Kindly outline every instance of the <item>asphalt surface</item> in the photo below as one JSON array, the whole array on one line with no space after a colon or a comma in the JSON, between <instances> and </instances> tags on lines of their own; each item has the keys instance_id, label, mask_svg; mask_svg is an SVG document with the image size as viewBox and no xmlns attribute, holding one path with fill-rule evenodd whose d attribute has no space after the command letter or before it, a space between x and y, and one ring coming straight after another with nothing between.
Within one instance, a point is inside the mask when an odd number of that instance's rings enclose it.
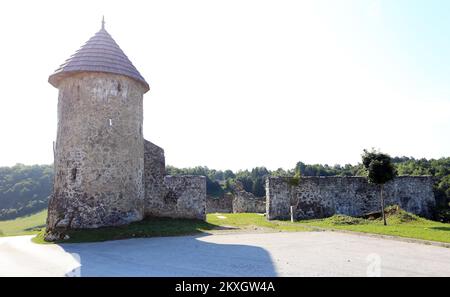
<instances>
[{"instance_id":1,"label":"asphalt surface","mask_svg":"<svg viewBox=\"0 0 450 297\"><path fill-rule=\"evenodd\" d=\"M31 242L31 236L9 237L0 238L0 276L234 276L450 276L450 249L448 248L335 232L300 232L296 233L219 234L215 235L136 239L96 243L49 245L38 245Z\"/></svg>"}]
</instances>

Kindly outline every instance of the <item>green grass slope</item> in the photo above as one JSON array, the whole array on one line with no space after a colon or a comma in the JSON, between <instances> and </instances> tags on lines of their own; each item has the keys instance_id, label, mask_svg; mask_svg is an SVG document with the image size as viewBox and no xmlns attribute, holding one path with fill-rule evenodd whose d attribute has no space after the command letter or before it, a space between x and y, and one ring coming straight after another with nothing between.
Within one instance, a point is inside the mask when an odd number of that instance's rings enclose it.
<instances>
[{"instance_id":1,"label":"green grass slope","mask_svg":"<svg viewBox=\"0 0 450 297\"><path fill-rule=\"evenodd\" d=\"M450 224L442 223L428 220L406 212L395 206L386 209L388 226L384 226L381 219L374 219L372 220L339 215L324 219L316 220L300 221L298 223L308 226L313 226L328 229L342 230L395 236L441 242L450 243Z\"/></svg>"},{"instance_id":2,"label":"green grass slope","mask_svg":"<svg viewBox=\"0 0 450 297\"><path fill-rule=\"evenodd\" d=\"M13 220L0 221L0 236L12 236L21 235L34 234L38 232L42 228L45 226L46 219L47 215L47 211L45 210L40 212L33 215L21 217Z\"/></svg>"}]
</instances>

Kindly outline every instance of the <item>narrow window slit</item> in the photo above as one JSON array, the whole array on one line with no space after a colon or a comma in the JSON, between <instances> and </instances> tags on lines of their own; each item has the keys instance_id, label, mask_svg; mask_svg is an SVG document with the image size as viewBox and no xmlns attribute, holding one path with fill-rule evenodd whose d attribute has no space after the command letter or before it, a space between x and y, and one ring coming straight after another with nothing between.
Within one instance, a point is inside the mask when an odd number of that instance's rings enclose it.
<instances>
[{"instance_id":1,"label":"narrow window slit","mask_svg":"<svg viewBox=\"0 0 450 297\"><path fill-rule=\"evenodd\" d=\"M72 177L72 181L75 181L77 176L77 169L76 167L72 169L71 173Z\"/></svg>"}]
</instances>

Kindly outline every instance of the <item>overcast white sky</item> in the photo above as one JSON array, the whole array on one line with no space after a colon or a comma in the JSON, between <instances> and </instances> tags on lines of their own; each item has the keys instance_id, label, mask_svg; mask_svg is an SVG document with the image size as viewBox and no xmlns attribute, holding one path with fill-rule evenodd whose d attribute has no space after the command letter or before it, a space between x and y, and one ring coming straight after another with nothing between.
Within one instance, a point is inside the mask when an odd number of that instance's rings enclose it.
<instances>
[{"instance_id":1,"label":"overcast white sky","mask_svg":"<svg viewBox=\"0 0 450 297\"><path fill-rule=\"evenodd\" d=\"M47 164L52 162L52 143L56 136L57 90L47 83L48 76L63 62L100 29L101 16L105 14L106 28L152 87L144 98L144 137L165 149L167 163L179 167L202 165L218 169L243 169L258 166L292 168L296 162L339 164L358 162L363 148L376 147L389 154L433 158L450 155L450 80L449 4L441 1L388 1L358 0L270 1L256 0L222 1L204 0L182 1L2 1L0 5L0 86L0 166L18 164Z\"/></svg>"}]
</instances>

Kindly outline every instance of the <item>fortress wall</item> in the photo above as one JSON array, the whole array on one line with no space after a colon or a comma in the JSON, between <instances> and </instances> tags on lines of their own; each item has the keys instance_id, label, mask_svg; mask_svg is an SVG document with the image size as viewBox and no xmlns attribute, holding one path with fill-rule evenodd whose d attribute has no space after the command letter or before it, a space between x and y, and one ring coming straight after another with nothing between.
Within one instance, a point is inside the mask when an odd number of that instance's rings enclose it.
<instances>
[{"instance_id":1,"label":"fortress wall","mask_svg":"<svg viewBox=\"0 0 450 297\"><path fill-rule=\"evenodd\" d=\"M160 216L175 218L181 218L206 220L206 178L203 176L166 176L164 180L166 191L163 200L165 206L160 209Z\"/></svg>"},{"instance_id":2,"label":"fortress wall","mask_svg":"<svg viewBox=\"0 0 450 297\"><path fill-rule=\"evenodd\" d=\"M294 206L294 219L308 219L328 217L337 214L360 216L380 210L379 187L368 183L366 178L362 177L301 177L297 186L291 178L269 177L266 181L267 216L269 220L276 219L290 219L290 206ZM433 187L433 178L429 176L403 176L386 183L384 194L386 206L395 204L409 212L430 218L435 202Z\"/></svg>"},{"instance_id":3,"label":"fortress wall","mask_svg":"<svg viewBox=\"0 0 450 297\"><path fill-rule=\"evenodd\" d=\"M207 196L206 203L206 212L209 213L232 213L233 211L233 194L229 193L225 193L222 197L215 197Z\"/></svg>"},{"instance_id":4,"label":"fortress wall","mask_svg":"<svg viewBox=\"0 0 450 297\"><path fill-rule=\"evenodd\" d=\"M149 141L145 140L144 165L145 202L144 213L145 217L161 217L178 218L197 219L206 220L206 178L202 176L166 176L165 169L165 165L164 150Z\"/></svg>"},{"instance_id":5,"label":"fortress wall","mask_svg":"<svg viewBox=\"0 0 450 297\"><path fill-rule=\"evenodd\" d=\"M242 189L238 188L235 190L235 194L233 200L233 213L265 213L266 209L266 197L257 197L250 193Z\"/></svg>"},{"instance_id":6,"label":"fortress wall","mask_svg":"<svg viewBox=\"0 0 450 297\"><path fill-rule=\"evenodd\" d=\"M151 142L144 139L144 179L145 191L144 216L160 216L160 210L165 208L164 202L163 198L166 190L164 182L165 172L165 163L164 150Z\"/></svg>"},{"instance_id":7,"label":"fortress wall","mask_svg":"<svg viewBox=\"0 0 450 297\"><path fill-rule=\"evenodd\" d=\"M217 212L222 213L266 213L266 197L255 197L252 193L245 191L241 183L237 182L237 183L232 193L227 193L220 197L207 197L207 213L213 213Z\"/></svg>"}]
</instances>

